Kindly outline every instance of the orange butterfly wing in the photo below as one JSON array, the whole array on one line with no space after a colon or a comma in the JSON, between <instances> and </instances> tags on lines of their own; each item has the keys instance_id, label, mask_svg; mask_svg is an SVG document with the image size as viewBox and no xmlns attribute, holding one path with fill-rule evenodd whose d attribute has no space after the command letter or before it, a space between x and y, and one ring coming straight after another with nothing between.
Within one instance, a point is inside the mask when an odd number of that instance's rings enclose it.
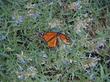
<instances>
[{"instance_id":1,"label":"orange butterfly wing","mask_svg":"<svg viewBox=\"0 0 110 82\"><path fill-rule=\"evenodd\" d=\"M43 34L42 38L47 42L48 46L49 47L53 48L57 46L58 46L58 36L65 44L69 44L70 43L69 38L70 37L68 37L64 34L59 33L55 32L48 32L44 34Z\"/></svg>"},{"instance_id":2,"label":"orange butterfly wing","mask_svg":"<svg viewBox=\"0 0 110 82\"><path fill-rule=\"evenodd\" d=\"M49 32L45 33L42 37L44 40L48 42L49 41L57 36L57 32Z\"/></svg>"},{"instance_id":3,"label":"orange butterfly wing","mask_svg":"<svg viewBox=\"0 0 110 82\"><path fill-rule=\"evenodd\" d=\"M59 36L62 41L66 44L70 44L70 42L69 37L68 37L64 34L60 34Z\"/></svg>"},{"instance_id":4,"label":"orange butterfly wing","mask_svg":"<svg viewBox=\"0 0 110 82\"><path fill-rule=\"evenodd\" d=\"M58 40L56 36L55 38L54 38L47 42L48 43L48 47L53 48L57 46L58 44Z\"/></svg>"},{"instance_id":5,"label":"orange butterfly wing","mask_svg":"<svg viewBox=\"0 0 110 82\"><path fill-rule=\"evenodd\" d=\"M52 48L57 46L58 45L57 32L49 32L45 33L42 37L47 43L49 45L47 46Z\"/></svg>"}]
</instances>

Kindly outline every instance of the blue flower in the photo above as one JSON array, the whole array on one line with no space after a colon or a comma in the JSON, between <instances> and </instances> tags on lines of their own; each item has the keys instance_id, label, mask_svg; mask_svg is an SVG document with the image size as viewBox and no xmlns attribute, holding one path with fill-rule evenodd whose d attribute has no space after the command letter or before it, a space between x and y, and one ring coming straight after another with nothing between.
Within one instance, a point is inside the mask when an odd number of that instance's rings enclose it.
<instances>
[{"instance_id":1,"label":"blue flower","mask_svg":"<svg viewBox=\"0 0 110 82\"><path fill-rule=\"evenodd\" d=\"M14 20L15 24L20 24L24 22L25 18L24 16L17 16L19 17L13 16L12 19Z\"/></svg>"},{"instance_id":2,"label":"blue flower","mask_svg":"<svg viewBox=\"0 0 110 82\"><path fill-rule=\"evenodd\" d=\"M19 63L23 64L27 64L27 61L23 59L22 59L18 61L20 62Z\"/></svg>"},{"instance_id":3,"label":"blue flower","mask_svg":"<svg viewBox=\"0 0 110 82\"><path fill-rule=\"evenodd\" d=\"M31 16L33 19L38 19L40 16L40 14L36 13L32 13Z\"/></svg>"},{"instance_id":4,"label":"blue flower","mask_svg":"<svg viewBox=\"0 0 110 82\"><path fill-rule=\"evenodd\" d=\"M2 34L0 34L0 41L2 41L6 39L6 36Z\"/></svg>"}]
</instances>

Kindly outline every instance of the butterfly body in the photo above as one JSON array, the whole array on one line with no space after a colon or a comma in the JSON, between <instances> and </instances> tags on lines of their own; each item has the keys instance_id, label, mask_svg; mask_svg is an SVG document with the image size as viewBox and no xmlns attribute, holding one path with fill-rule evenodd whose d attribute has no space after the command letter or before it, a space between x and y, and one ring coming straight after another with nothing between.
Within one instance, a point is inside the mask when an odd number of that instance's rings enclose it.
<instances>
[{"instance_id":1,"label":"butterfly body","mask_svg":"<svg viewBox=\"0 0 110 82\"><path fill-rule=\"evenodd\" d=\"M48 32L46 33L45 33L42 35L42 39L43 38L46 43L47 41L48 47L53 48L59 45L59 39L63 41L65 44L69 44L69 37L66 36L66 35L59 32Z\"/></svg>"}]
</instances>

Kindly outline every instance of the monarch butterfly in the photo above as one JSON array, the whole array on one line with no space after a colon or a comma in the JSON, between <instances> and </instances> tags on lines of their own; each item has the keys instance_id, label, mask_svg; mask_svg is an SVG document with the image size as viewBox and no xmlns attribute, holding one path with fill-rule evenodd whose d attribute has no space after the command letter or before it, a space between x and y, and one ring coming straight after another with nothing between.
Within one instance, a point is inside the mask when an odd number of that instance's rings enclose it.
<instances>
[{"instance_id":1,"label":"monarch butterfly","mask_svg":"<svg viewBox=\"0 0 110 82\"><path fill-rule=\"evenodd\" d=\"M48 33L43 33L41 37L43 38L43 39L47 44L49 48L53 48L59 45L59 43L58 39L61 39L65 44L69 44L70 42L69 41L69 37L66 35L59 32L46 32Z\"/></svg>"}]
</instances>

